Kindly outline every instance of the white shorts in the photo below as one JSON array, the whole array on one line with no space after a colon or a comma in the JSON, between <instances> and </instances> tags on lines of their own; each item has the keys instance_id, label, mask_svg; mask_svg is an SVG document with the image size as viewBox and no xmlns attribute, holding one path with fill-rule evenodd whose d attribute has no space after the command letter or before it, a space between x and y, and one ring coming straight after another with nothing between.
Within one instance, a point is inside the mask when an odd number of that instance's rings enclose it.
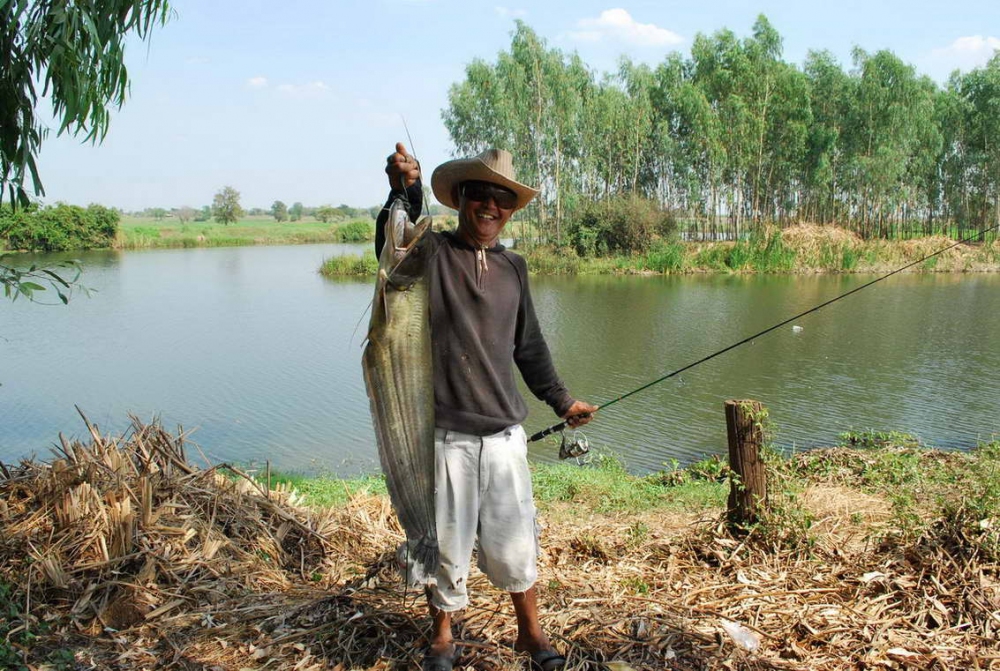
<instances>
[{"instance_id":1,"label":"white shorts","mask_svg":"<svg viewBox=\"0 0 1000 671\"><path fill-rule=\"evenodd\" d=\"M526 434L519 424L487 437L437 428L435 436L436 525L440 549L440 563L436 578L429 583L431 602L439 609L449 612L465 608L468 602L466 586L473 548L478 536L478 566L497 588L510 592L524 592L536 582L538 546L535 509L527 460Z\"/></svg>"}]
</instances>

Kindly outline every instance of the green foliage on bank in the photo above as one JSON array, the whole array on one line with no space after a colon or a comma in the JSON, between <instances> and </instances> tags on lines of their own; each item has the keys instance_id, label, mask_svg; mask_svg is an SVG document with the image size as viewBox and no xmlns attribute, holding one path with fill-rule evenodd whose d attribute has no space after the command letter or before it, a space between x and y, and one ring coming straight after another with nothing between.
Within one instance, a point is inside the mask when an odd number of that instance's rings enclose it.
<instances>
[{"instance_id":1,"label":"green foliage on bank","mask_svg":"<svg viewBox=\"0 0 1000 671\"><path fill-rule=\"evenodd\" d=\"M116 210L95 204L86 208L61 203L53 206L19 208L15 210L8 207L0 208L0 237L7 249L21 251L68 251L111 247L118 235L120 215Z\"/></svg>"},{"instance_id":2,"label":"green foliage on bank","mask_svg":"<svg viewBox=\"0 0 1000 671\"><path fill-rule=\"evenodd\" d=\"M629 194L601 201L592 201L581 207L570 220L568 231L568 239L580 257L603 257L624 254L646 253L656 241L668 238L676 231L676 222L670 212L661 209L654 201Z\"/></svg>"},{"instance_id":3,"label":"green foliage on bank","mask_svg":"<svg viewBox=\"0 0 1000 671\"><path fill-rule=\"evenodd\" d=\"M855 238L845 242L837 235L791 229L786 231L771 230L734 242L682 242L675 239L657 239L644 252L599 256L581 256L571 245L519 244L512 250L525 258L531 273L538 275L581 275L719 273L879 273L894 270L950 245L954 241L939 237L902 241L871 240L866 242ZM997 272L1000 268L1000 240L987 243L962 246L917 265L911 270L917 272ZM321 270L324 275L372 275L378 270L374 255L366 260L349 255L327 261Z\"/></svg>"},{"instance_id":4,"label":"green foliage on bank","mask_svg":"<svg viewBox=\"0 0 1000 671\"><path fill-rule=\"evenodd\" d=\"M370 249L361 256L353 255L343 255L325 259L320 268L319 273L327 277L348 276L371 276L377 274L378 260Z\"/></svg>"}]
</instances>

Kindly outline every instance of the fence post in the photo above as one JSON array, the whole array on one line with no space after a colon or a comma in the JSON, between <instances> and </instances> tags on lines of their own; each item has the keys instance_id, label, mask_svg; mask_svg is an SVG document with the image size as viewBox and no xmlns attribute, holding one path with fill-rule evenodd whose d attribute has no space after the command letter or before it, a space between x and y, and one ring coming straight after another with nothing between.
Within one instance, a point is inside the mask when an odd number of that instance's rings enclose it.
<instances>
[{"instance_id":1,"label":"fence post","mask_svg":"<svg viewBox=\"0 0 1000 671\"><path fill-rule=\"evenodd\" d=\"M732 480L728 503L727 519L731 528L745 528L761 520L761 515L767 505L767 486L765 465L761 458L763 435L760 419L764 412L763 404L752 400L726 400L725 405L730 466L735 476Z\"/></svg>"}]
</instances>

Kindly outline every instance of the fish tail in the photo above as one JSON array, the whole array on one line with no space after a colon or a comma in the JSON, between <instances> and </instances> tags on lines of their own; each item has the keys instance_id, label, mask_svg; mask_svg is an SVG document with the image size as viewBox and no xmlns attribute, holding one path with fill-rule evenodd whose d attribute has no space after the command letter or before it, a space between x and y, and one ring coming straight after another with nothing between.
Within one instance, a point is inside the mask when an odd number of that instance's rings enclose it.
<instances>
[{"instance_id":1,"label":"fish tail","mask_svg":"<svg viewBox=\"0 0 1000 671\"><path fill-rule=\"evenodd\" d=\"M437 538L428 534L419 538L406 541L400 545L397 551L397 561L401 573L408 586L412 587L425 585L436 576L440 557L440 550Z\"/></svg>"}]
</instances>

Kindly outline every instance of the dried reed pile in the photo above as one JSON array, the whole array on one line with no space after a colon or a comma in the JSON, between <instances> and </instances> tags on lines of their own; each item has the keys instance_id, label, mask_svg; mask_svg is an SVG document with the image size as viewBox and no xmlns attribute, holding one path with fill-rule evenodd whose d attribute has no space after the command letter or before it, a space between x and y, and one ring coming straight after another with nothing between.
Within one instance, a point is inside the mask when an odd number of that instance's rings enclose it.
<instances>
[{"instance_id":1,"label":"dried reed pile","mask_svg":"<svg viewBox=\"0 0 1000 671\"><path fill-rule=\"evenodd\" d=\"M822 245L853 248L861 245L864 241L855 232L835 226L804 223L791 226L781 229L781 234L784 242L798 250L817 256L816 251Z\"/></svg>"},{"instance_id":2,"label":"dried reed pile","mask_svg":"<svg viewBox=\"0 0 1000 671\"><path fill-rule=\"evenodd\" d=\"M797 268L804 269L862 272L880 272L890 270L949 247L956 241L940 235L902 241L878 239L864 240L854 232L832 225L798 224L781 230L782 241L797 253ZM913 271L966 272L987 272L995 270L1000 249L1000 241L994 240L990 242L960 245L939 254L926 264L915 266ZM850 268L843 266L845 254L856 258Z\"/></svg>"},{"instance_id":3,"label":"dried reed pile","mask_svg":"<svg viewBox=\"0 0 1000 671\"><path fill-rule=\"evenodd\" d=\"M75 668L126 669L418 669L428 625L421 595L401 592L391 557L401 535L385 498L360 493L336 510L318 511L298 505L288 492L270 492L224 466L199 471L184 459L184 438L137 421L125 437L106 438L93 431L89 445L63 443L59 460L5 469L0 484L0 582L10 583L25 602L22 626L33 627L39 637L23 656L37 666L53 648L72 650ZM733 538L718 525L719 515L595 515L566 503L546 510L539 587L543 626L569 658L569 669L854 669L1000 669L1000 592L998 566L945 527L909 543L893 544L885 531L887 502L827 482L809 489L802 500L811 507L822 536L806 552L768 548L761 537ZM516 632L509 601L474 571L471 581L472 604L459 620L459 635L466 647L460 667L499 671L525 668L525 659L510 648ZM874 528L883 543L866 542Z\"/></svg>"}]
</instances>

